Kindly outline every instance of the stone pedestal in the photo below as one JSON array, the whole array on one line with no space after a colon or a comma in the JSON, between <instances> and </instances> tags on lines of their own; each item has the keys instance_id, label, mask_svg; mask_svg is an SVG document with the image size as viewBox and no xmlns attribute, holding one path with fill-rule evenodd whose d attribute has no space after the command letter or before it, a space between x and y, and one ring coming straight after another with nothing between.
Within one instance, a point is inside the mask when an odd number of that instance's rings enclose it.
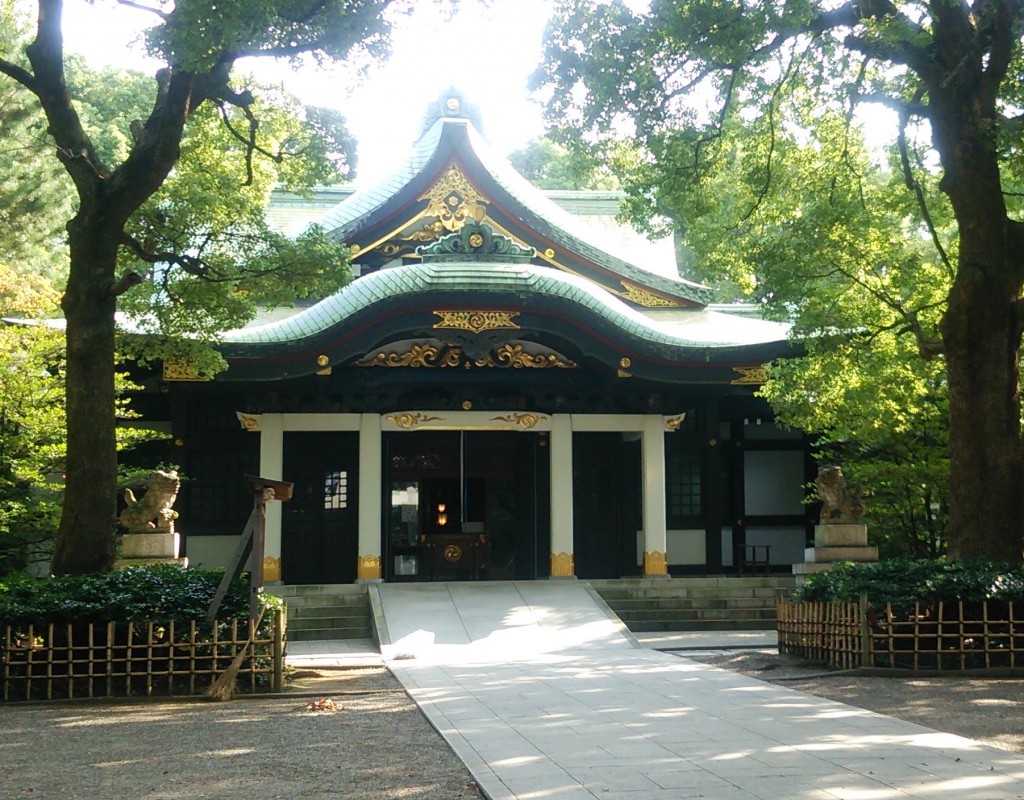
<instances>
[{"instance_id":1,"label":"stone pedestal","mask_svg":"<svg viewBox=\"0 0 1024 800\"><path fill-rule=\"evenodd\" d=\"M793 573L797 576L798 582L806 581L807 576L829 570L837 561L878 562L878 548L867 544L867 526L862 523L823 523L815 526L814 547L805 548L805 563L793 564Z\"/></svg>"},{"instance_id":2,"label":"stone pedestal","mask_svg":"<svg viewBox=\"0 0 1024 800\"><path fill-rule=\"evenodd\" d=\"M115 563L115 568L168 563L187 566L188 559L179 557L180 545L180 535L170 527L166 529L156 529L146 533L127 533L121 537L121 556Z\"/></svg>"}]
</instances>

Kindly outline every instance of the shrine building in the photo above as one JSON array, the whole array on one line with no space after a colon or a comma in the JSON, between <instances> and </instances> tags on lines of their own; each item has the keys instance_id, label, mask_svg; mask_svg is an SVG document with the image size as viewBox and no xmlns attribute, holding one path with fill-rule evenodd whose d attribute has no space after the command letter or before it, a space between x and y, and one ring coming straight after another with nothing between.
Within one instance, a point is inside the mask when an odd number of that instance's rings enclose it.
<instances>
[{"instance_id":1,"label":"shrine building","mask_svg":"<svg viewBox=\"0 0 1024 800\"><path fill-rule=\"evenodd\" d=\"M294 498L268 507L264 578L289 584L331 584L381 580L604 578L734 573L755 565L785 574L801 560L810 528L802 489L814 470L802 435L777 428L768 405L756 395L766 363L791 353L786 326L753 317L742 308L713 305L710 289L652 265L647 247L623 248L529 183L489 149L454 93L444 99L406 160L388 180L344 195L318 222L351 249L355 279L330 297L278 320L231 332L220 346L229 368L205 382L166 364L161 383L178 463L187 477L177 504L186 554L194 566L219 568L227 563L251 505L242 477L245 473L294 482ZM587 192L569 198L587 214Z\"/></svg>"}]
</instances>

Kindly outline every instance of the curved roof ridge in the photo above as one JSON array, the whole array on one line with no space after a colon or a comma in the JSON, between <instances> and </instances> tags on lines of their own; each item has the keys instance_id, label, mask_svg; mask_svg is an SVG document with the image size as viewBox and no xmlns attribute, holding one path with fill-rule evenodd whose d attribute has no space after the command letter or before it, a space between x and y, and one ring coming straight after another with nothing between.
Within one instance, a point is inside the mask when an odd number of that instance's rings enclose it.
<instances>
[{"instance_id":1,"label":"curved roof ridge","mask_svg":"<svg viewBox=\"0 0 1024 800\"><path fill-rule=\"evenodd\" d=\"M675 293L710 293L710 288L678 276L668 276L645 267L632 261L630 255L620 251L617 244L607 240L602 234L559 205L541 189L531 183L511 166L508 160L496 154L481 133L470 124L468 128L469 140L474 152L491 175L507 192L529 209L567 234L585 249L596 249L613 258L629 270L639 271L643 276L622 275L627 278L636 277L648 280L652 277L659 281L666 281ZM708 302L709 296L702 301Z\"/></svg>"},{"instance_id":2,"label":"curved roof ridge","mask_svg":"<svg viewBox=\"0 0 1024 800\"><path fill-rule=\"evenodd\" d=\"M365 187L359 188L351 195L343 200L336 206L323 214L316 222L329 233L333 232L371 213L385 204L405 187L409 181L421 171L431 159L441 141L444 125L448 118L439 118L417 139L410 154L389 176Z\"/></svg>"},{"instance_id":3,"label":"curved roof ridge","mask_svg":"<svg viewBox=\"0 0 1024 800\"><path fill-rule=\"evenodd\" d=\"M591 310L627 334L654 344L683 347L722 347L783 341L786 337L775 323L762 323L765 327L737 325L738 318L730 318L728 325L699 325L728 315L695 310L688 312L695 317L688 325L652 319L587 279L552 268L530 264L495 263L483 261L399 266L374 272L355 280L338 292L313 306L283 320L227 333L222 340L228 344L279 344L298 341L314 336L375 304L399 295L431 291L472 292L477 299L482 291L491 294L527 293L559 297Z\"/></svg>"}]
</instances>

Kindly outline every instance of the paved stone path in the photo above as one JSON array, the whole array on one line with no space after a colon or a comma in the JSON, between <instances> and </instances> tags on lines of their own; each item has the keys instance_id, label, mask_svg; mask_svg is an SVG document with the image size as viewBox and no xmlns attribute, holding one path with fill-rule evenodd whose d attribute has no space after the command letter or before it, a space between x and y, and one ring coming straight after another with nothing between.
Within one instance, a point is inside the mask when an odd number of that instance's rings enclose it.
<instances>
[{"instance_id":1,"label":"paved stone path","mask_svg":"<svg viewBox=\"0 0 1024 800\"><path fill-rule=\"evenodd\" d=\"M389 666L465 763L491 800L681 799L702 797L717 800L964 800L1010 800L1024 796L1024 758L950 735L640 647L582 582L546 582L380 585L377 604L386 621L381 650Z\"/></svg>"}]
</instances>

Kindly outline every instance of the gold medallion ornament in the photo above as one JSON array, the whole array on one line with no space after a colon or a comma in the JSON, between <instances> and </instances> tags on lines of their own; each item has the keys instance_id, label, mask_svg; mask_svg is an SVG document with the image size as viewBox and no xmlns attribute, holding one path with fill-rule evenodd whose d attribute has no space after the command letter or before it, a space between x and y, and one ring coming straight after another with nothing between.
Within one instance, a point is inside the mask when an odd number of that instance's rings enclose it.
<instances>
[{"instance_id":1,"label":"gold medallion ornament","mask_svg":"<svg viewBox=\"0 0 1024 800\"><path fill-rule=\"evenodd\" d=\"M260 431L261 420L259 415L248 414L243 412L236 412L236 417L244 430L251 431Z\"/></svg>"},{"instance_id":2,"label":"gold medallion ornament","mask_svg":"<svg viewBox=\"0 0 1024 800\"><path fill-rule=\"evenodd\" d=\"M461 546L454 544L449 544L444 548L443 553L445 560L450 563L456 563L461 560L463 552Z\"/></svg>"},{"instance_id":3,"label":"gold medallion ornament","mask_svg":"<svg viewBox=\"0 0 1024 800\"><path fill-rule=\"evenodd\" d=\"M433 325L433 329L444 329L465 330L477 334L490 330L520 329L520 326L514 321L520 312L502 311L458 311L436 310L431 312L440 319Z\"/></svg>"},{"instance_id":4,"label":"gold medallion ornament","mask_svg":"<svg viewBox=\"0 0 1024 800\"><path fill-rule=\"evenodd\" d=\"M741 376L729 382L732 385L760 385L766 383L768 379L768 373L767 368L763 367L733 367L732 369Z\"/></svg>"},{"instance_id":5,"label":"gold medallion ornament","mask_svg":"<svg viewBox=\"0 0 1024 800\"><path fill-rule=\"evenodd\" d=\"M664 423L666 431L674 432L679 430L686 416L686 411L680 414L664 418Z\"/></svg>"},{"instance_id":6,"label":"gold medallion ornament","mask_svg":"<svg viewBox=\"0 0 1024 800\"><path fill-rule=\"evenodd\" d=\"M421 424L442 419L441 417L431 416L417 412L404 412L404 413L388 415L385 418L393 422L398 427L404 430L410 429Z\"/></svg>"}]
</instances>

